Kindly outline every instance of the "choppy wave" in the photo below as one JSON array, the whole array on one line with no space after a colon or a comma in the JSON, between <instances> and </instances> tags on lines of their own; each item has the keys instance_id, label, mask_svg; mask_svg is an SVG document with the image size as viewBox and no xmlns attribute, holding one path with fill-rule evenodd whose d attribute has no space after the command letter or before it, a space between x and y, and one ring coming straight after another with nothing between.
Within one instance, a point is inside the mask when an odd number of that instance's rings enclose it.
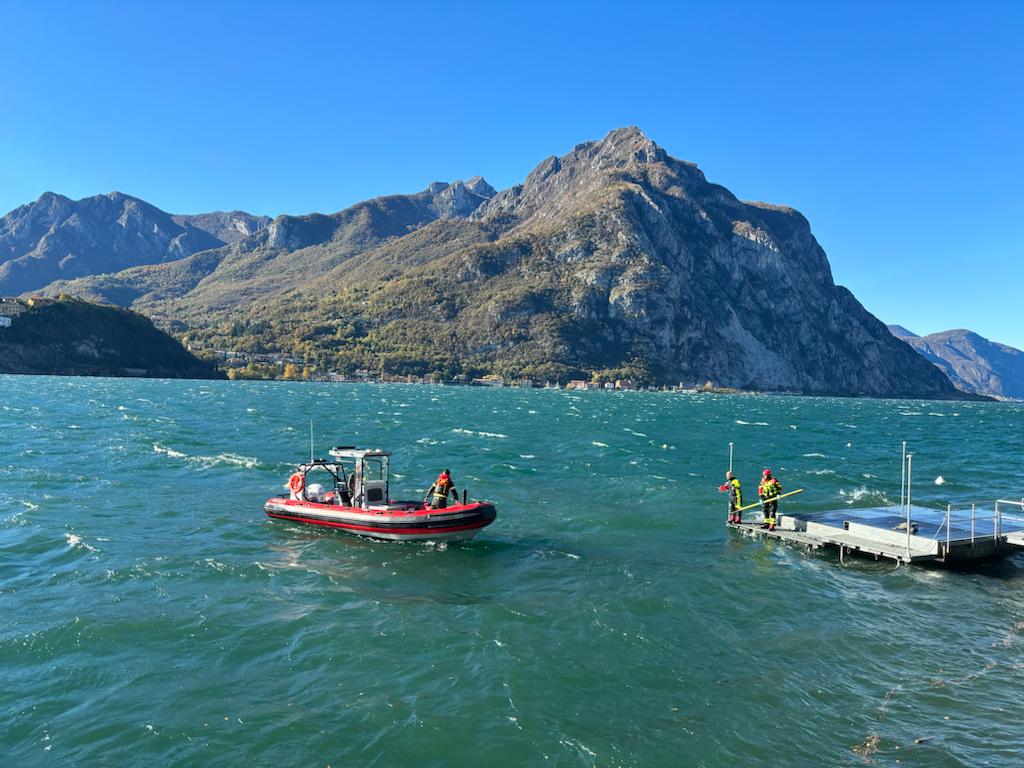
<instances>
[{"instance_id":1,"label":"choppy wave","mask_svg":"<svg viewBox=\"0 0 1024 768\"><path fill-rule=\"evenodd\" d=\"M840 497L844 499L847 504L852 504L864 501L873 502L880 504L892 504L884 492L875 489L871 489L866 486L860 486L850 490L840 489L839 493Z\"/></svg>"},{"instance_id":2,"label":"choppy wave","mask_svg":"<svg viewBox=\"0 0 1024 768\"><path fill-rule=\"evenodd\" d=\"M376 753L385 764L412 757L466 766L506 743L510 763L667 766L679 763L757 765L769 754L778 765L860 764L855 745L878 763L1012 766L1021 741L1005 714L1024 710L1024 553L976 573L942 572L812 554L725 530L725 496L718 491L734 439L736 468L747 489L765 464L809 486L784 507L809 513L883 505L900 490L899 440L913 441L917 502L973 500L1024 475L1024 456L1012 450L1024 432L1024 406L1003 404L962 405L963 418L901 418L914 403L830 398L688 396L582 397L570 414L564 392L237 382L209 383L2 377L14 450L0 457L0 517L0 546L14 565L0 570L4 617L0 752L11 765L135 764L181 765L250 763L360 765ZM296 413L313 413L333 440L395 450L392 495L413 499L431 470L450 465L471 494L495 501L499 519L472 543L447 545L380 543L267 519L261 505L288 474L285 461L305 457L309 437ZM60 712L31 708L39 702L74 702L75 736L63 738ZM79 445L58 455L48 425L73 424ZM815 722L813 730L767 727L765 718L716 714L771 712L773 723ZM332 722L342 713L359 728L301 730L301 723ZM150 702L174 701L174 711L139 705L141 688ZM295 702L291 711L261 709L252 702ZM125 423L113 409L119 402L142 419ZM849 448L847 423L860 425L856 451ZM457 739L436 736L454 721L462 726ZM744 685L752 669L764 676L767 686ZM935 622L936 605L957 622ZM935 735L935 745L914 745L915 738ZM461 422L483 431L449 432ZM954 477L938 488L928 478ZM735 430L737 419L759 429Z\"/></svg>"},{"instance_id":3,"label":"choppy wave","mask_svg":"<svg viewBox=\"0 0 1024 768\"><path fill-rule=\"evenodd\" d=\"M482 431L476 431L458 428L454 428L450 431L457 434L470 435L490 438L503 439L507 439L508 435L501 433Z\"/></svg>"},{"instance_id":4,"label":"choppy wave","mask_svg":"<svg viewBox=\"0 0 1024 768\"><path fill-rule=\"evenodd\" d=\"M71 532L65 532L65 539L68 545L68 547L73 549L78 548L94 553L98 551L96 548L89 544L80 536Z\"/></svg>"},{"instance_id":5,"label":"choppy wave","mask_svg":"<svg viewBox=\"0 0 1024 768\"><path fill-rule=\"evenodd\" d=\"M190 463L205 466L231 465L250 469L262 466L261 462L255 458L227 452L211 456L197 455L191 455L154 443L153 448L154 452L166 455L172 458L183 459Z\"/></svg>"}]
</instances>

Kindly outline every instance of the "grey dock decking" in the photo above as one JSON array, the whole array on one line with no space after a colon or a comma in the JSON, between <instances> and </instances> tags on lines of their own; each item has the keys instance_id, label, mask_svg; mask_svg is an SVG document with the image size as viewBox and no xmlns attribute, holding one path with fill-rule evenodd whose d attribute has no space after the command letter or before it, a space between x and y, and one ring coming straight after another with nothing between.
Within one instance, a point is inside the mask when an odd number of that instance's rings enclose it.
<instances>
[{"instance_id":1,"label":"grey dock decking","mask_svg":"<svg viewBox=\"0 0 1024 768\"><path fill-rule=\"evenodd\" d=\"M754 537L771 538L812 550L827 547L837 550L841 561L847 553L883 559L905 564L918 563L959 564L1006 556L1024 547L1024 516L1005 515L1000 509L999 504L1019 506L1016 502L999 501L990 509L953 510L951 506L944 510L913 506L909 512L914 527L908 537L906 530L906 508L892 507L852 508L805 514L780 514L778 527L771 531L761 527L761 521L727 523L727 527Z\"/></svg>"}]
</instances>

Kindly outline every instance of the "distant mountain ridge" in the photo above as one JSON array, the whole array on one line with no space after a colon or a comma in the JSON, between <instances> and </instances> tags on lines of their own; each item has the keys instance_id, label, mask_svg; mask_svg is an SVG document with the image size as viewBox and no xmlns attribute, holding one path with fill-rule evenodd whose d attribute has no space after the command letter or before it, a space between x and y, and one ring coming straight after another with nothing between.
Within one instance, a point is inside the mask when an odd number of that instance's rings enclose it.
<instances>
[{"instance_id":1,"label":"distant mountain ridge","mask_svg":"<svg viewBox=\"0 0 1024 768\"><path fill-rule=\"evenodd\" d=\"M921 336L914 335L901 326L890 324L889 329L897 337L909 344L946 374L953 384L963 391L1003 399L1024 399L1024 352L1009 346L991 341L969 330L957 329Z\"/></svg>"},{"instance_id":2,"label":"distant mountain ridge","mask_svg":"<svg viewBox=\"0 0 1024 768\"><path fill-rule=\"evenodd\" d=\"M405 195L392 195L364 201L333 214L279 215L266 226L237 241L177 260L69 281L56 281L43 290L47 296L67 292L93 300L134 307L161 318L169 300L189 296L185 313L222 309L300 288L313 281L319 282L324 274L350 258L387 241L405 236L434 221L464 219L495 192L480 176L465 181L434 182L421 192Z\"/></svg>"},{"instance_id":3,"label":"distant mountain ridge","mask_svg":"<svg viewBox=\"0 0 1024 768\"><path fill-rule=\"evenodd\" d=\"M19 207L0 219L0 295L14 295L43 288L56 280L116 272L134 266L172 261L237 240L267 225L270 219L239 212L173 216L137 198L118 192L75 200L47 191L35 202Z\"/></svg>"},{"instance_id":4,"label":"distant mountain ridge","mask_svg":"<svg viewBox=\"0 0 1024 768\"><path fill-rule=\"evenodd\" d=\"M239 240L168 261L52 284L45 289L128 305L187 335L193 343L221 349L286 352L324 370L450 375L494 372L508 378L565 379L572 377L628 378L655 383L714 384L742 389L827 394L951 398L964 397L941 372L897 340L846 289L834 284L828 262L803 216L788 207L740 201L722 186L708 182L695 164L674 159L636 128L623 128L540 163L521 184L497 193L481 179L432 184L420 193L375 198L331 215L282 216Z\"/></svg>"}]
</instances>

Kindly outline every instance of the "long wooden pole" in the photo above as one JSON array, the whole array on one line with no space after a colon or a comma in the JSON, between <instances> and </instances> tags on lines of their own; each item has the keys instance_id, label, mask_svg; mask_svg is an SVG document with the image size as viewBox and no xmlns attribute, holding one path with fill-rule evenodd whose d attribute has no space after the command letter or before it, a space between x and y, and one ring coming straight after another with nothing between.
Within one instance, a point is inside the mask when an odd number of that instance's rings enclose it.
<instances>
[{"instance_id":1,"label":"long wooden pole","mask_svg":"<svg viewBox=\"0 0 1024 768\"><path fill-rule=\"evenodd\" d=\"M748 505L738 508L735 512L740 512L760 506L766 503L772 502L784 498L804 492L804 489L799 489L786 493Z\"/></svg>"}]
</instances>

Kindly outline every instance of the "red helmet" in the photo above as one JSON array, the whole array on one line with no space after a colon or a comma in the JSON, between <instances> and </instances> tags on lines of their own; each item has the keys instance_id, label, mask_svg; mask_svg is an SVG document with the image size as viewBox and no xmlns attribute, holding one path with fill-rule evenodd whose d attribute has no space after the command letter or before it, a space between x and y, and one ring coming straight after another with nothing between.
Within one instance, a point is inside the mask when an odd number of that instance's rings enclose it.
<instances>
[{"instance_id":1,"label":"red helmet","mask_svg":"<svg viewBox=\"0 0 1024 768\"><path fill-rule=\"evenodd\" d=\"M763 470L763 476L768 477L772 476L772 472L771 470L767 468Z\"/></svg>"}]
</instances>

